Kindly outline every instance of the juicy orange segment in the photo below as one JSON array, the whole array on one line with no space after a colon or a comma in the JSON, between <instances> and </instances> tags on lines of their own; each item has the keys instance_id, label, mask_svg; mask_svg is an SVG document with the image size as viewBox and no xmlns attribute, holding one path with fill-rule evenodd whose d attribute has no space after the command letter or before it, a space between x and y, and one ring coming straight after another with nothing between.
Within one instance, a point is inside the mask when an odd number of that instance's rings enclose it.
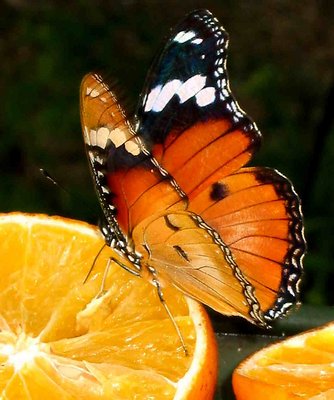
<instances>
[{"instance_id":1,"label":"juicy orange segment","mask_svg":"<svg viewBox=\"0 0 334 400\"><path fill-rule=\"evenodd\" d=\"M233 387L238 400L255 399L259 400L266 399L284 400L291 399L308 399L317 400L334 399L334 322L322 327L300 334L263 349L248 358L237 367L233 375Z\"/></svg>"},{"instance_id":2,"label":"juicy orange segment","mask_svg":"<svg viewBox=\"0 0 334 400\"><path fill-rule=\"evenodd\" d=\"M126 272L114 261L106 274L106 267L109 257L119 258L117 254L108 247L103 250L87 282L83 283L96 255L103 245L103 238L97 229L85 223L58 217L13 213L0 215L0 266L1 270L0 291L0 399L7 399L162 399L212 399L217 376L217 350L213 332L206 313L199 304L186 298L176 290L169 288L163 290L166 300L182 333L190 356L186 357L175 330L159 300L155 288L145 281Z\"/></svg>"}]
</instances>

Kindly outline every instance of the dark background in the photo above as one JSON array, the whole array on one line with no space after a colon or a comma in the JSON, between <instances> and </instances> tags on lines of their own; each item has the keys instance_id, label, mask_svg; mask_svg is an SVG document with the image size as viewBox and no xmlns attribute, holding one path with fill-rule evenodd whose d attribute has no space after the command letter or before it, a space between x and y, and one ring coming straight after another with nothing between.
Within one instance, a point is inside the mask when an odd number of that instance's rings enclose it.
<instances>
[{"instance_id":1,"label":"dark background","mask_svg":"<svg viewBox=\"0 0 334 400\"><path fill-rule=\"evenodd\" d=\"M305 261L305 276L303 290L303 301L313 304L334 304L333 234L334 220L333 162L334 152L333 118L334 90L333 66L334 62L334 5L328 1L305 0L301 3L288 0L246 1L239 0L193 1L186 0L144 1L127 0L93 1L66 1L0 0L0 91L1 95L0 130L0 211L5 212L14 210L55 214L97 222L99 208L90 177L83 145L79 115L79 87L82 76L92 70L102 68L117 79L125 95L130 111L134 108L150 62L168 34L168 30L187 13L197 8L208 8L215 14L230 34L230 52L228 67L232 90L241 105L256 121L264 136L264 144L251 164L275 167L291 179L303 200L308 251ZM44 167L69 193L51 184L38 170Z\"/></svg>"}]
</instances>

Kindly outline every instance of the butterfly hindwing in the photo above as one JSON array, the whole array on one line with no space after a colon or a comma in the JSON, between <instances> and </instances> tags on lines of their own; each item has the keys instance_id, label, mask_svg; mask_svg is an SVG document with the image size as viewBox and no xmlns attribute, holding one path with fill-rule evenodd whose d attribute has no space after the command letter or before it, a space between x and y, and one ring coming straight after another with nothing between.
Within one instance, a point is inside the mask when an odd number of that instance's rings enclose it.
<instances>
[{"instance_id":1,"label":"butterfly hindwing","mask_svg":"<svg viewBox=\"0 0 334 400\"><path fill-rule=\"evenodd\" d=\"M266 325L260 305L254 293L254 289L237 264L230 250L219 236L216 231L206 224L199 215L186 211L165 212L161 215L154 215L137 226L134 230L133 235L135 242L139 244L138 249L147 263L157 271L159 278L163 284L172 284L180 290L223 314L230 315L242 315L246 318L261 325Z\"/></svg>"},{"instance_id":2,"label":"butterfly hindwing","mask_svg":"<svg viewBox=\"0 0 334 400\"><path fill-rule=\"evenodd\" d=\"M265 315L268 320L276 318L287 308L297 301L302 270L301 263L305 248L300 201L290 181L280 173L269 168L253 167L255 168L244 168L214 184L201 193L189 206L194 211L202 216L212 228L216 230L231 250L237 263L250 283L254 288Z\"/></svg>"},{"instance_id":3,"label":"butterfly hindwing","mask_svg":"<svg viewBox=\"0 0 334 400\"><path fill-rule=\"evenodd\" d=\"M284 314L298 299L301 271L301 263L305 248L299 198L296 194L289 180L275 170L256 167L258 168L244 168L207 188L193 201L189 202L188 211L152 216L134 229L135 242L144 244L141 253L147 252L148 263L156 268L163 278L168 280L181 290L218 311L224 314L241 315L262 325Z\"/></svg>"}]
</instances>

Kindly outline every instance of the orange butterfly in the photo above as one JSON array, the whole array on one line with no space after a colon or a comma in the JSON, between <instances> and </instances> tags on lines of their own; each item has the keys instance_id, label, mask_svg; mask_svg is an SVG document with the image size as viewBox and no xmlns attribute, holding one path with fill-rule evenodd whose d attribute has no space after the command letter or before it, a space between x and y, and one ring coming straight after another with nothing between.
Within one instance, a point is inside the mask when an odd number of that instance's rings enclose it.
<instances>
[{"instance_id":1,"label":"orange butterfly","mask_svg":"<svg viewBox=\"0 0 334 400\"><path fill-rule=\"evenodd\" d=\"M262 326L285 313L297 301L305 249L300 201L289 180L274 169L255 167L243 168L260 144L261 136L255 124L240 108L230 92L226 68L228 35L209 11L199 10L188 15L173 31L163 50L150 70L137 110L134 123L130 124L114 94L100 75L91 73L83 79L81 90L81 116L87 152L97 191L107 223L103 231L107 242L133 262L133 273L148 278L160 289L160 285L173 285L183 292L223 314L241 316Z\"/></svg>"}]
</instances>

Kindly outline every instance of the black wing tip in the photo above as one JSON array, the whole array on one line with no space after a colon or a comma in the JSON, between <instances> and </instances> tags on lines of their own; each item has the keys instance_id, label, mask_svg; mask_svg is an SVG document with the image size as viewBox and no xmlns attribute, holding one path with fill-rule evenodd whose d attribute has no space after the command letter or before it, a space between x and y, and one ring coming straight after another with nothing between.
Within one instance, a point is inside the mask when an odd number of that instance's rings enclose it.
<instances>
[{"instance_id":1,"label":"black wing tip","mask_svg":"<svg viewBox=\"0 0 334 400\"><path fill-rule=\"evenodd\" d=\"M257 168L256 173L256 178L260 183L267 184L273 184L277 194L281 199L285 201L287 213L290 219L288 238L290 243L283 265L281 284L276 301L270 309L265 312L264 316L266 320L270 321L282 317L287 314L292 307L298 304L299 300L301 280L303 272L303 258L306 252L306 242L304 234L303 216L301 206L301 201L290 180L275 169L267 168Z\"/></svg>"},{"instance_id":2,"label":"black wing tip","mask_svg":"<svg viewBox=\"0 0 334 400\"><path fill-rule=\"evenodd\" d=\"M208 9L200 8L193 11L187 14L172 30L174 32L179 32L184 25L189 30L192 26L196 27L200 27L205 30L212 32L219 32L224 38L227 43L228 39L228 33L219 21Z\"/></svg>"},{"instance_id":3,"label":"black wing tip","mask_svg":"<svg viewBox=\"0 0 334 400\"><path fill-rule=\"evenodd\" d=\"M194 10L189 13L188 12L188 16L197 16L197 15L201 16L205 15L210 16L212 17L213 15L208 9L204 8L199 8Z\"/></svg>"},{"instance_id":4,"label":"black wing tip","mask_svg":"<svg viewBox=\"0 0 334 400\"><path fill-rule=\"evenodd\" d=\"M211 12L207 9L203 8L199 8L192 11L187 14L186 15L181 22L181 23L185 21L191 20L195 20L200 18L211 19L216 21L216 19Z\"/></svg>"},{"instance_id":5,"label":"black wing tip","mask_svg":"<svg viewBox=\"0 0 334 400\"><path fill-rule=\"evenodd\" d=\"M183 22L189 23L188 19L194 19L200 21L204 26L216 39L216 47L222 58L225 60L222 67L225 70L223 74L227 83L224 89L228 94L225 99L224 104L224 108L217 112L220 113L228 117L232 124L232 129L238 128L244 131L251 139L251 143L249 149L254 153L258 151L262 143L262 134L254 121L241 107L231 91L230 86L229 76L226 64L227 58L227 54L226 52L228 47L229 37L228 33L216 17L207 9L198 9L189 14L188 15ZM175 28L180 30L180 25Z\"/></svg>"}]
</instances>

